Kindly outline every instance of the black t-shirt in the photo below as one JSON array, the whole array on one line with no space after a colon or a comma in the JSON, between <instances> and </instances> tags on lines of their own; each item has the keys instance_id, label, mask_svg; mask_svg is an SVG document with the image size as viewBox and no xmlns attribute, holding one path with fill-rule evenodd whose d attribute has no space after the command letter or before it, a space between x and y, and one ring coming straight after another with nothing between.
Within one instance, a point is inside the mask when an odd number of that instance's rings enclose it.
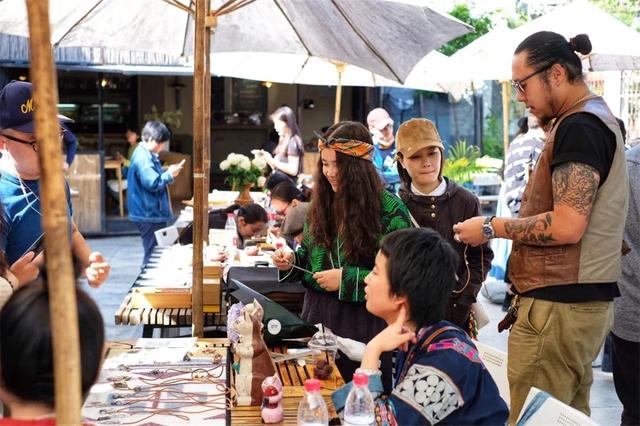
<instances>
[{"instance_id":1,"label":"black t-shirt","mask_svg":"<svg viewBox=\"0 0 640 426\"><path fill-rule=\"evenodd\" d=\"M574 162L586 164L596 169L600 176L599 187L603 184L607 178L612 164L616 148L615 136L607 126L595 115L588 113L576 113L568 117L561 122L556 132L553 154L551 164L551 170L558 166L568 162ZM591 301L611 301L620 295L616 282L583 284L573 284L547 287L526 292L526 296L564 303L579 303Z\"/></svg>"}]
</instances>

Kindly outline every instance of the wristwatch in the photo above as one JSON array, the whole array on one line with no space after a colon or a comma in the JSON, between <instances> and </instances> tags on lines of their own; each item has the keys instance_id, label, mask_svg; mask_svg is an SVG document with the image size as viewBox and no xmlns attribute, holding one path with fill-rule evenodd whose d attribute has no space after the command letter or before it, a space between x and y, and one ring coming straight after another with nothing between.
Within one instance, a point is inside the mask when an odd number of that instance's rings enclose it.
<instances>
[{"instance_id":1,"label":"wristwatch","mask_svg":"<svg viewBox=\"0 0 640 426\"><path fill-rule=\"evenodd\" d=\"M486 239L491 239L495 238L495 230L491 222L495 217L496 216L492 216L490 217L486 217L484 221L482 229L483 235Z\"/></svg>"}]
</instances>

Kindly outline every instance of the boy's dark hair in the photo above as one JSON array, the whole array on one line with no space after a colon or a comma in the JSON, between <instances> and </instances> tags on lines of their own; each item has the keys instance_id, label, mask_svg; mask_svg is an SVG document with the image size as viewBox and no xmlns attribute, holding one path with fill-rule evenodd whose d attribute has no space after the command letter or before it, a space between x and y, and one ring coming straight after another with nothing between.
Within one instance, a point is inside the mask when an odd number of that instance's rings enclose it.
<instances>
[{"instance_id":1,"label":"boy's dark hair","mask_svg":"<svg viewBox=\"0 0 640 426\"><path fill-rule=\"evenodd\" d=\"M0 379L4 389L24 401L44 403L51 408L55 407L52 336L50 318L49 296L46 284L46 273L42 270L40 277L31 283L23 285L14 292L0 312ZM102 358L104 339L104 326L102 317L96 303L82 290L76 287L80 343L81 371L81 389L85 399L98 376Z\"/></svg>"},{"instance_id":2,"label":"boy's dark hair","mask_svg":"<svg viewBox=\"0 0 640 426\"><path fill-rule=\"evenodd\" d=\"M383 239L380 250L387 259L387 271L391 289L391 294L398 296L407 296L410 320L419 328L434 324L444 319L445 307L448 302L456 282L455 276L459 260L456 252L438 233L430 229L422 228L409 228L392 232Z\"/></svg>"}]
</instances>

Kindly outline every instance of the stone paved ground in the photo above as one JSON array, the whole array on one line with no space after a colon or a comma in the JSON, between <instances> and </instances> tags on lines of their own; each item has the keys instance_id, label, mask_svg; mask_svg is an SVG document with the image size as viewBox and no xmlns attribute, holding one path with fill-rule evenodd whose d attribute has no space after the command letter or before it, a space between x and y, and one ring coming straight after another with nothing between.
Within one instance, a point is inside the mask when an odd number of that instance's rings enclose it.
<instances>
[{"instance_id":1,"label":"stone paved ground","mask_svg":"<svg viewBox=\"0 0 640 426\"><path fill-rule=\"evenodd\" d=\"M102 251L112 263L112 273L107 283L97 290L88 289L89 293L96 299L105 320L107 339L114 340L141 337L142 333L142 326L114 326L114 314L138 273L143 254L141 242L138 236L91 238L89 242L93 249ZM606 425L619 424L621 406L614 389L613 381L611 373L604 373L598 367L594 372L594 382L591 393L591 402L592 416L599 424ZM497 334L496 324L503 316L500 306L492 303L480 296L491 321L480 333L480 340L485 343L496 348L507 351L507 332Z\"/></svg>"}]
</instances>

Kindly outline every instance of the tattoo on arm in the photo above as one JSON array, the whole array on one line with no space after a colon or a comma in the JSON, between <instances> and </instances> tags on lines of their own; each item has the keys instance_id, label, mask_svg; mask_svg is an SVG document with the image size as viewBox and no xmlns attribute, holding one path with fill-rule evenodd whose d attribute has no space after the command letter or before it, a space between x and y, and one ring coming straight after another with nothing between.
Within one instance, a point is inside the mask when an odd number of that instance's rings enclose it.
<instances>
[{"instance_id":1,"label":"tattoo on arm","mask_svg":"<svg viewBox=\"0 0 640 426\"><path fill-rule=\"evenodd\" d=\"M571 208L577 213L583 216L589 217L598 187L599 181L599 174L597 170L591 166L581 163L570 162L561 165L555 168L552 176L553 198L554 204L561 204Z\"/></svg>"},{"instance_id":2,"label":"tattoo on arm","mask_svg":"<svg viewBox=\"0 0 640 426\"><path fill-rule=\"evenodd\" d=\"M552 215L548 213L538 215L521 219L508 220L504 223L505 231L509 239L533 245L552 245L556 242L551 232L547 231L550 229L552 221Z\"/></svg>"}]
</instances>

